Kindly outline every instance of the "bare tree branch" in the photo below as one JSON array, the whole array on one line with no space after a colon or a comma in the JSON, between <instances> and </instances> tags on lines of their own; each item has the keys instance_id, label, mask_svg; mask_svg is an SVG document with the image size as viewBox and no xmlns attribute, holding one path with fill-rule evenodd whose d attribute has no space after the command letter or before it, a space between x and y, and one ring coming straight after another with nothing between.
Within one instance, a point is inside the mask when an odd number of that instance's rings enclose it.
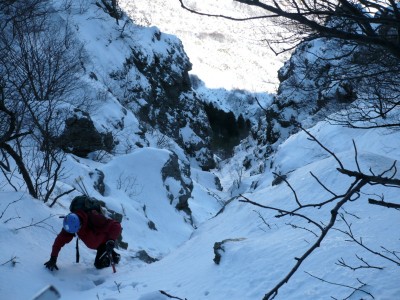
<instances>
[{"instance_id":1,"label":"bare tree branch","mask_svg":"<svg viewBox=\"0 0 400 300\"><path fill-rule=\"evenodd\" d=\"M13 256L11 259L1 264L0 266L3 266L7 264L7 263L11 263L13 265L11 266L15 266L18 262L19 263L17 260L18 257L17 256Z\"/></svg>"},{"instance_id":2,"label":"bare tree branch","mask_svg":"<svg viewBox=\"0 0 400 300\"><path fill-rule=\"evenodd\" d=\"M239 200L240 202L252 204L252 205L272 210L277 211L281 214L280 215L276 215L277 218L287 215L293 216L297 216L306 220L317 227L322 231L323 231L323 227L318 223L316 222L304 215L294 212L268 206L263 205L253 201L249 199L241 194L240 197L241 197L245 200Z\"/></svg>"},{"instance_id":3,"label":"bare tree branch","mask_svg":"<svg viewBox=\"0 0 400 300\"><path fill-rule=\"evenodd\" d=\"M399 179L395 179L384 177L371 175L367 175L363 173L349 170L341 168L336 169L341 173L349 176L352 177L364 179L370 183L373 184L380 184L385 186L400 187L400 181Z\"/></svg>"},{"instance_id":4,"label":"bare tree branch","mask_svg":"<svg viewBox=\"0 0 400 300\"><path fill-rule=\"evenodd\" d=\"M41 220L37 221L36 222L32 219L30 224L25 226L20 227L15 229L17 231L23 229L25 229L31 227L43 227L42 224L49 226L45 221L47 221L49 219L55 217L52 214L47 217Z\"/></svg>"},{"instance_id":5,"label":"bare tree branch","mask_svg":"<svg viewBox=\"0 0 400 300\"><path fill-rule=\"evenodd\" d=\"M334 230L338 231L350 237L351 241L357 244L366 250L373 254L392 262L399 266L400 266L400 260L396 256L397 260L389 257L388 256L374 250L365 245L362 239L363 238L357 239L355 236L352 231L351 224L346 220L342 214L340 214L341 221L342 219L347 226L347 230L337 229L339 228L334 228Z\"/></svg>"},{"instance_id":6,"label":"bare tree branch","mask_svg":"<svg viewBox=\"0 0 400 300\"><path fill-rule=\"evenodd\" d=\"M261 214L259 211L253 210L254 212L258 214L258 216L266 226L270 229L271 229L271 226L269 224Z\"/></svg>"},{"instance_id":7,"label":"bare tree branch","mask_svg":"<svg viewBox=\"0 0 400 300\"><path fill-rule=\"evenodd\" d=\"M367 175L362 173L358 160L358 152L354 140L355 158L357 171L353 171L347 170L337 156L320 142L312 135L306 131L306 132L316 143L333 156L341 167L336 169L341 173L354 178L354 180L348 188L345 194L339 195L331 191L314 175L312 175L322 187L335 196L331 199L317 204L311 204L301 205L299 201L295 201L300 206L292 211L268 206L252 201L244 196L240 195L244 200L238 200L241 202L248 203L257 206L280 212L276 217L293 216L299 217L304 219L318 227L321 231L316 240L300 257L295 257L296 263L284 278L279 282L264 296L263 300L267 300L274 299L277 295L281 287L290 280L304 261L319 247L329 231L333 229L348 235L352 241L359 245L373 254L381 257L400 265L397 255L393 255L393 252L389 252L395 257L395 259L373 250L364 244L362 240L356 239L351 230L351 225L346 220L343 215L338 212L342 209L345 203L354 201L360 197L362 188L367 185L379 184L385 186L390 185L400 187L400 180L393 178L396 172L396 163L394 162L391 167L385 170L378 175ZM321 222L322 226L307 216L297 212L307 207L320 207L335 200L338 200L334 206L330 211L331 215L329 221L326 225ZM347 231L335 228L338 214L348 227ZM378 269L381 267L376 267L369 264L362 258L358 258L365 264L357 268L374 268ZM391 178L382 176L389 172L393 173ZM345 266L349 266L343 260L338 262ZM297 200L297 195L292 187L291 189ZM295 228L300 228L302 227L288 223ZM361 288L353 288L355 291L361 289Z\"/></svg>"},{"instance_id":8,"label":"bare tree branch","mask_svg":"<svg viewBox=\"0 0 400 300\"><path fill-rule=\"evenodd\" d=\"M15 203L21 201L22 197L9 203L7 205L0 215L0 219L2 219L2 218L9 207L10 206Z\"/></svg>"},{"instance_id":9,"label":"bare tree branch","mask_svg":"<svg viewBox=\"0 0 400 300\"><path fill-rule=\"evenodd\" d=\"M376 200L370 198L369 200L368 198L368 203L375 205L383 206L389 208L391 208L400 209L400 204L393 203L389 202L380 201Z\"/></svg>"},{"instance_id":10,"label":"bare tree branch","mask_svg":"<svg viewBox=\"0 0 400 300\"><path fill-rule=\"evenodd\" d=\"M395 257L396 257L397 260L400 261L400 257L399 255L400 251L393 251L389 250L386 248L382 246L380 247L387 253L389 253Z\"/></svg>"},{"instance_id":11,"label":"bare tree branch","mask_svg":"<svg viewBox=\"0 0 400 300\"><path fill-rule=\"evenodd\" d=\"M351 266L345 262L346 261L342 258L339 259L337 263L334 263L337 265L348 268L354 271L356 270L363 269L367 269L371 268L374 269L378 269L382 270L384 269L383 267L379 267L373 266L371 265L367 262L361 257L360 257L356 254L357 259L361 261L364 265L362 265L355 267Z\"/></svg>"},{"instance_id":12,"label":"bare tree branch","mask_svg":"<svg viewBox=\"0 0 400 300\"><path fill-rule=\"evenodd\" d=\"M291 29L299 32L299 40L306 36L311 36L317 34L323 36L383 47L392 53L396 57L400 58L400 45L398 41L377 33L375 29L384 26L395 29L399 34L399 22L398 7L393 3L391 7L395 13L393 15L384 15L374 16L364 13L369 7L378 7L381 12L388 10L384 3L365 2L358 4L361 8L345 0L338 1L316 0L312 2L292 0L285 1L284 5L281 5L276 1L270 4L265 2L249 0L234 0L245 5L256 7L266 12L264 15L252 16L238 18L220 14L212 14L200 12L185 5L183 0L179 0L181 7L190 12L200 15L212 17L219 17L235 21L242 21L272 18L280 18L287 21L291 25ZM326 21L334 17L354 24L361 30L351 31L337 25L335 26L331 25ZM308 35L303 33L308 31Z\"/></svg>"},{"instance_id":13,"label":"bare tree branch","mask_svg":"<svg viewBox=\"0 0 400 300\"><path fill-rule=\"evenodd\" d=\"M316 177L311 171L310 173L311 175L319 184L321 186L329 193L333 195L335 198L339 196L336 194L331 190L326 187L326 185L325 185L320 181L318 177Z\"/></svg>"},{"instance_id":14,"label":"bare tree branch","mask_svg":"<svg viewBox=\"0 0 400 300\"><path fill-rule=\"evenodd\" d=\"M164 291L160 290L159 292L164 295L168 297L168 298L182 300L187 300L186 298L182 299L184 298L181 298L171 295Z\"/></svg>"},{"instance_id":15,"label":"bare tree branch","mask_svg":"<svg viewBox=\"0 0 400 300\"><path fill-rule=\"evenodd\" d=\"M286 283L287 283L301 265L313 252L313 251L319 247L327 234L334 225L336 221L338 214L339 209L347 202L349 201L354 194L359 192L363 186L367 185L367 181L363 179L359 180L356 180L356 184L353 189L351 189L341 201L339 201L331 211L331 216L328 224L323 228L319 237L304 254L300 258L296 258L296 262L294 266L282 280L277 284L264 296L263 300L267 300L274 299L278 293L279 289Z\"/></svg>"},{"instance_id":16,"label":"bare tree branch","mask_svg":"<svg viewBox=\"0 0 400 300\"><path fill-rule=\"evenodd\" d=\"M227 16L222 14L213 14L200 12L194 9L192 9L186 5L185 5L183 0L179 0L180 3L182 8L194 14L195 14L208 17L213 17L222 18L234 21L247 21L251 20L262 19L272 17L278 17L275 15L266 15L250 17L239 18Z\"/></svg>"},{"instance_id":17,"label":"bare tree branch","mask_svg":"<svg viewBox=\"0 0 400 300\"><path fill-rule=\"evenodd\" d=\"M312 140L317 143L320 147L330 154L338 163L342 170L344 167L342 163L338 158L335 153L334 153L326 147L318 140L317 140L315 136L311 134L308 130L305 129L301 126L299 126L311 139Z\"/></svg>"},{"instance_id":18,"label":"bare tree branch","mask_svg":"<svg viewBox=\"0 0 400 300\"><path fill-rule=\"evenodd\" d=\"M353 290L353 293L351 294L346 298L344 299L349 299L354 293L355 292L359 291L364 293L368 295L373 299L375 299L375 298L372 294L368 292L363 289L367 284L363 283L358 279L357 279L361 284L361 286L356 288L345 284L342 284L329 281L316 276L306 271L305 272L305 273L312 277L317 279L321 281L332 285L344 287L348 288Z\"/></svg>"},{"instance_id":19,"label":"bare tree branch","mask_svg":"<svg viewBox=\"0 0 400 300\"><path fill-rule=\"evenodd\" d=\"M355 160L357 168L357 169L361 174L360 164L359 166L358 157L358 153L355 141L353 140L355 139L352 140L355 153Z\"/></svg>"},{"instance_id":20,"label":"bare tree branch","mask_svg":"<svg viewBox=\"0 0 400 300\"><path fill-rule=\"evenodd\" d=\"M288 186L292 191L294 195L296 203L297 203L299 207L303 207L302 206L297 196L296 192L287 180L286 177L282 176L277 173L273 172L273 174L279 178L287 184Z\"/></svg>"},{"instance_id":21,"label":"bare tree branch","mask_svg":"<svg viewBox=\"0 0 400 300\"><path fill-rule=\"evenodd\" d=\"M62 193L55 197L53 201L49 206L49 207L53 207L54 205L57 201L57 200L63 196L67 195L76 190L77 189L73 188L69 190L64 192L65 193Z\"/></svg>"},{"instance_id":22,"label":"bare tree branch","mask_svg":"<svg viewBox=\"0 0 400 300\"><path fill-rule=\"evenodd\" d=\"M293 224L294 223L286 223L286 225L288 225L295 229L302 229L311 233L316 237L318 238L318 235L313 231L307 228Z\"/></svg>"}]
</instances>

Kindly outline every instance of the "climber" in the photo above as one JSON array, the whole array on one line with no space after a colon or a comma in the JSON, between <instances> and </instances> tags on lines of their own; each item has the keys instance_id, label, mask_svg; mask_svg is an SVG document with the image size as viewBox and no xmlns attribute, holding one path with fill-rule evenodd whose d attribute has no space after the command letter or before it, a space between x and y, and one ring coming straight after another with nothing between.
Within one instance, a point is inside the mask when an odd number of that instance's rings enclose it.
<instances>
[{"instance_id":1,"label":"climber","mask_svg":"<svg viewBox=\"0 0 400 300\"><path fill-rule=\"evenodd\" d=\"M71 241L75 235L84 242L87 247L91 249L96 249L97 253L95 259L94 264L97 269L101 269L112 265L115 273L114 264L118 263L121 255L114 251L115 244L117 239L121 234L122 228L119 222L108 218L94 210L86 212L84 210L78 209L78 210L64 217L63 228L56 238L53 245L50 260L45 263L45 267L52 271L55 269L58 270L57 261L58 254L63 246ZM78 241L77 242L77 262L79 262L79 258Z\"/></svg>"}]
</instances>

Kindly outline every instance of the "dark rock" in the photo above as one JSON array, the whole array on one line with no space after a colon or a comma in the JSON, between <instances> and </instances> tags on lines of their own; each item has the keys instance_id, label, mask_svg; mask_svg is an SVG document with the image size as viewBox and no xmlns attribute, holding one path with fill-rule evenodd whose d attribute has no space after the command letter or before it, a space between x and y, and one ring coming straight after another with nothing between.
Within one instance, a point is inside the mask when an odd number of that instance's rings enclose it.
<instances>
[{"instance_id":1,"label":"dark rock","mask_svg":"<svg viewBox=\"0 0 400 300\"><path fill-rule=\"evenodd\" d=\"M154 258L149 255L148 254L145 250L141 250L137 252L137 255L133 258L137 258L144 262L148 264L154 263L155 262L159 260L155 258Z\"/></svg>"},{"instance_id":2,"label":"dark rock","mask_svg":"<svg viewBox=\"0 0 400 300\"><path fill-rule=\"evenodd\" d=\"M157 231L157 229L154 222L150 220L149 220L147 224L148 224L148 227L152 230Z\"/></svg>"},{"instance_id":3,"label":"dark rock","mask_svg":"<svg viewBox=\"0 0 400 300\"><path fill-rule=\"evenodd\" d=\"M215 242L213 247L214 251L214 255L215 255L213 260L215 264L219 265L222 256L221 251L224 252L223 243L225 242Z\"/></svg>"},{"instance_id":4,"label":"dark rock","mask_svg":"<svg viewBox=\"0 0 400 300\"><path fill-rule=\"evenodd\" d=\"M214 252L214 256L215 255L213 260L215 264L219 265L222 257L222 253L225 252L224 244L225 244L228 242L239 242L245 240L245 238L236 238L234 239L226 239L220 242L215 242L213 248Z\"/></svg>"},{"instance_id":5,"label":"dark rock","mask_svg":"<svg viewBox=\"0 0 400 300\"><path fill-rule=\"evenodd\" d=\"M96 168L94 172L90 172L89 175L93 180L94 181L93 185L94 189L98 191L100 194L104 196L105 190L105 185L104 181L105 175L101 170L97 169Z\"/></svg>"},{"instance_id":6,"label":"dark rock","mask_svg":"<svg viewBox=\"0 0 400 300\"><path fill-rule=\"evenodd\" d=\"M79 116L77 113L65 121L65 128L62 134L57 139L57 145L67 153L71 153L80 157L87 157L88 154L95 151L102 150L109 152L114 148L114 140L111 133L102 133L98 132L89 116L85 113L79 112Z\"/></svg>"},{"instance_id":7,"label":"dark rock","mask_svg":"<svg viewBox=\"0 0 400 300\"><path fill-rule=\"evenodd\" d=\"M281 184L285 179L286 181L287 176L285 175L279 175L281 176L276 176L272 182L272 186L273 186Z\"/></svg>"},{"instance_id":8,"label":"dark rock","mask_svg":"<svg viewBox=\"0 0 400 300\"><path fill-rule=\"evenodd\" d=\"M162 179L166 188L169 192L167 197L169 198L172 204L176 201L176 208L185 212L189 215L191 215L191 211L189 207L188 201L191 196L191 193L193 189L193 183L190 177L190 166L186 163L179 161L178 156L174 153L170 154L170 158L163 167L161 171ZM178 195L173 194L170 191L170 187L166 181L168 178L172 178L181 184L181 188Z\"/></svg>"}]
</instances>

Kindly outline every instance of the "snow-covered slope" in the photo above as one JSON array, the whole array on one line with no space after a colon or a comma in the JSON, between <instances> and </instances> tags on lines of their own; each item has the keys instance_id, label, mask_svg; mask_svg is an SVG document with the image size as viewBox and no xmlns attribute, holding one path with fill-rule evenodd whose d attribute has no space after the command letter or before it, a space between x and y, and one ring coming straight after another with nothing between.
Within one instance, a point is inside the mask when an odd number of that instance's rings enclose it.
<instances>
[{"instance_id":1,"label":"snow-covered slope","mask_svg":"<svg viewBox=\"0 0 400 300\"><path fill-rule=\"evenodd\" d=\"M47 284L53 284L66 299L166 299L159 290L184 299L262 299L263 295L285 276L302 254L316 239L317 228L297 217L274 218L276 212L240 202L236 199L225 207L224 211L216 216L217 208L209 195L196 188L191 201L198 203L190 207L195 215L203 215L203 222L195 231L168 203L161 183L161 167L169 153L161 150L143 149L112 161L101 168L107 175L107 195L104 199L114 208L124 207L123 236L129 243L129 250L121 250L122 260L114 275L109 269L96 270L92 264L94 251L81 246L81 264L75 264L74 243L64 246L59 259L59 271L51 273L41 265L47 259L53 239L60 227L61 221L57 216L66 212L67 198L52 209L21 193L1 192L1 229L2 238L1 292L4 299L28 299L36 291ZM326 299L332 297L343 299L354 293L352 297L356 299L394 299L398 296L400 275L397 264L377 256L349 241L347 236L338 230L349 230L340 219L317 250L306 260L290 282L281 289L277 299ZM337 172L335 160L302 132L288 139L276 153L274 161L288 175L288 179L303 204L321 201L332 196L310 175L315 175L331 190L339 194L345 192L351 182L350 178ZM389 168L394 161L400 158L399 134L381 129L366 131L336 127L323 122L310 131L341 159L345 167L352 170L356 167L351 139L355 141L359 150L358 161L362 170L366 171L370 168L377 173ZM367 204L370 194L384 195L386 201L397 201L398 189L372 186L363 190L359 198L346 204L340 212L351 225L352 232L366 247L397 260L389 251L398 251L400 221L397 210ZM243 184L250 185L252 180L257 180L257 187L244 195L263 205L292 210L296 205L293 194L286 184L272 185L273 176L267 172L256 177L243 178ZM121 169L125 176L135 176L141 192L130 198L116 187ZM304 214L322 224L328 223L333 203L326 207L304 210ZM157 258L170 253L160 261L147 266L136 257L136 251L144 248ZM207 172L196 172L196 184L215 192L215 187ZM340 259L355 267L363 263L355 255L377 268L362 268L355 271L337 265ZM226 240L219 265L214 263L214 243ZM159 231L151 231L145 222L149 219L154 221ZM147 219L140 213L146 204ZM23 281L25 289L14 289ZM353 289L363 286L358 292ZM208 210L209 218L203 211ZM322 278L324 282L311 276ZM333 285L329 281L343 286Z\"/></svg>"}]
</instances>

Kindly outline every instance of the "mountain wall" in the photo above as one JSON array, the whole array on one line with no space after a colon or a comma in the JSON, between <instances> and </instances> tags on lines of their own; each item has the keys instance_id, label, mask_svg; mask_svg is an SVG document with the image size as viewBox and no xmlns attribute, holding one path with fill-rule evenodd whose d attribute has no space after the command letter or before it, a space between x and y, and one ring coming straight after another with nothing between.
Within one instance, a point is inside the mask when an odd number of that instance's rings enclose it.
<instances>
[{"instance_id":1,"label":"mountain wall","mask_svg":"<svg viewBox=\"0 0 400 300\"><path fill-rule=\"evenodd\" d=\"M100 133L112 133L116 147L112 151L127 152L137 147L152 146L173 149L172 143L183 149L186 155L202 168L206 170L213 168L215 164L210 146L210 126L202 104L192 90L188 72L192 67L181 42L177 37L163 33L157 27L143 27L136 25L124 12L119 11L117 19L104 5L107 1L101 3L87 3L83 9L77 5L65 10L60 4L59 13L73 30L76 37L84 46L85 58L82 62L83 72L77 76L85 90L85 96L92 104L90 109L81 108L84 112L89 114L95 126ZM120 105L120 113L114 114L106 107L112 103ZM109 118L99 117L99 111L105 111ZM63 132L64 137L71 134ZM69 145L63 145L66 150ZM102 146L98 150L106 148Z\"/></svg>"}]
</instances>

